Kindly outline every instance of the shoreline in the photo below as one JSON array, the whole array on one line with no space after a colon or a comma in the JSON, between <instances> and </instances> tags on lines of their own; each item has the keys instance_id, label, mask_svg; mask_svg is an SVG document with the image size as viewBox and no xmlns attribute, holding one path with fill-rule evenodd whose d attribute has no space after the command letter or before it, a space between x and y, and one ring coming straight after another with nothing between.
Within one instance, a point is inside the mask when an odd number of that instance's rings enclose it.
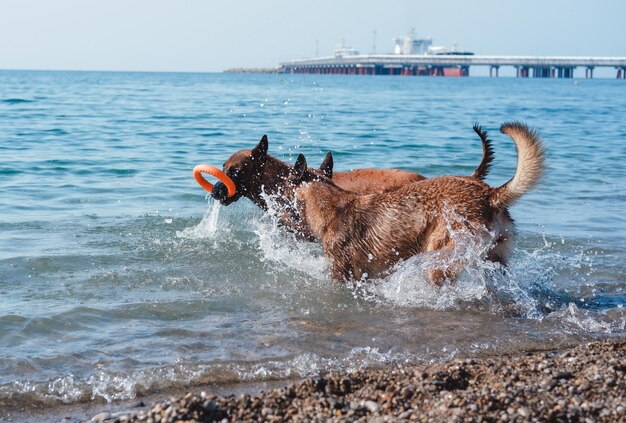
<instances>
[{"instance_id":1,"label":"shoreline","mask_svg":"<svg viewBox=\"0 0 626 423\"><path fill-rule=\"evenodd\" d=\"M108 403L102 398L86 402L39 404L29 410L22 407L13 407L6 410L0 409L0 423L10 422L15 423L35 421L39 423L74 422L90 422L95 415L106 413L116 416L144 411L148 410L151 404L185 394L189 391L194 392L209 392L214 395L225 396L246 394L250 395L282 387L286 384L301 379L281 379L256 382L237 382L221 384L197 384L184 388L167 388L153 392L138 395L133 399L114 400Z\"/></svg>"},{"instance_id":2,"label":"shoreline","mask_svg":"<svg viewBox=\"0 0 626 423\"><path fill-rule=\"evenodd\" d=\"M626 421L626 339L593 342L556 350L487 356L476 358L462 358L431 364L374 368L348 372L333 372L295 381L281 380L262 383L221 386L197 386L173 395L163 392L108 404L91 403L56 407L51 410L26 410L4 417L0 416L0 421L61 421L65 422L94 421L113 422L144 421L288 421L398 421L494 421L498 420L527 421L535 420L558 421Z\"/></svg>"}]
</instances>

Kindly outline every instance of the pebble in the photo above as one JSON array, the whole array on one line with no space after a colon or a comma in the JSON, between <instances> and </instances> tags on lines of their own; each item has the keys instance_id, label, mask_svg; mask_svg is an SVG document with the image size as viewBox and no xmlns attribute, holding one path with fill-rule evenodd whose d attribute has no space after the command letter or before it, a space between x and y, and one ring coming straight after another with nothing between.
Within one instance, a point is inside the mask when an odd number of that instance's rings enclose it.
<instances>
[{"instance_id":1,"label":"pebble","mask_svg":"<svg viewBox=\"0 0 626 423\"><path fill-rule=\"evenodd\" d=\"M570 372L566 372L560 371L555 374L554 379L567 379L565 380L572 378L573 374Z\"/></svg>"},{"instance_id":2,"label":"pebble","mask_svg":"<svg viewBox=\"0 0 626 423\"><path fill-rule=\"evenodd\" d=\"M214 411L218 409L218 405L215 402L210 400L207 400L203 402L203 406L206 410L210 411Z\"/></svg>"},{"instance_id":3,"label":"pebble","mask_svg":"<svg viewBox=\"0 0 626 423\"><path fill-rule=\"evenodd\" d=\"M96 415L91 418L91 421L97 422L101 422L110 418L111 416L112 415L108 412L102 412Z\"/></svg>"},{"instance_id":4,"label":"pebble","mask_svg":"<svg viewBox=\"0 0 626 423\"><path fill-rule=\"evenodd\" d=\"M376 402L369 400L364 402L364 406L372 413L377 413L380 409L380 407Z\"/></svg>"}]
</instances>

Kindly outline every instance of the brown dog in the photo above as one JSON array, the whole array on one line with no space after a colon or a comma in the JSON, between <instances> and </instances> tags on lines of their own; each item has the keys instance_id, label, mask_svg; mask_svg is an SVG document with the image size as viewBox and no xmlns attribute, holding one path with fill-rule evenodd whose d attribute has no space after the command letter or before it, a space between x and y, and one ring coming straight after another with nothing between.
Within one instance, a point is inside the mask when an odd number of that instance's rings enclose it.
<instances>
[{"instance_id":1,"label":"brown dog","mask_svg":"<svg viewBox=\"0 0 626 423\"><path fill-rule=\"evenodd\" d=\"M450 232L460 232L491 247L486 249L485 258L505 264L513 233L513 225L508 214L508 207L537 183L544 168L544 150L537 133L521 123L502 124L501 130L515 141L518 152L517 169L513 178L499 188L492 188L475 177L445 176L419 181L386 193L358 195L345 190L326 177L308 171L304 155L299 155L289 180L296 186L295 211L310 229L315 237L321 241L324 253L332 261L332 277L337 280L346 280L380 276L398 261L424 252L438 251L441 257L454 257L455 241ZM445 269L431 269L428 274L432 282L439 284L446 278L453 278L458 270L458 263L452 263Z\"/></svg>"},{"instance_id":2,"label":"brown dog","mask_svg":"<svg viewBox=\"0 0 626 423\"><path fill-rule=\"evenodd\" d=\"M211 193L212 197L224 205L228 205L245 196L264 210L268 208L265 200L266 196L276 198L282 204L293 199L293 188L286 182L294 167L285 163L268 154L268 140L265 134L256 147L250 150L241 150L233 154L223 165L224 172L232 179L236 186L236 192L232 197L228 197L226 186L220 182L216 183ZM426 179L421 174L395 169L361 169L348 172L333 172L333 157L329 151L318 172L308 168L310 173L320 173L326 177L331 178L339 188L359 194L367 194L391 191L405 185ZM493 158L493 152L486 132L481 129L479 125L475 124L473 129L479 136L482 142L483 156L480 164L472 174L473 178L483 179L487 174ZM306 229L302 228L285 214L281 223L289 229L306 233ZM306 238L310 238L305 234L301 233Z\"/></svg>"}]
</instances>

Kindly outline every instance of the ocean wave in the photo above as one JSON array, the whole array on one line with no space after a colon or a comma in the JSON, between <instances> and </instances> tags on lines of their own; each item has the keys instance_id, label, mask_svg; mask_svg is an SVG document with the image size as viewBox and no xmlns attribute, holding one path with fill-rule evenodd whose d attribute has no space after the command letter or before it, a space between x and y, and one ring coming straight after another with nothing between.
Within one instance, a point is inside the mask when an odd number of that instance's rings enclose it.
<instances>
[{"instance_id":1,"label":"ocean wave","mask_svg":"<svg viewBox=\"0 0 626 423\"><path fill-rule=\"evenodd\" d=\"M0 100L1 103L14 104L28 103L32 103L36 101L35 100L31 100L19 98L6 98L8 99L4 99Z\"/></svg>"},{"instance_id":2,"label":"ocean wave","mask_svg":"<svg viewBox=\"0 0 626 423\"><path fill-rule=\"evenodd\" d=\"M87 376L81 376L70 374L44 381L22 380L0 385L0 404L13 408L17 408L26 404L42 406L66 403L75 403L102 400L108 402L131 399L141 395L164 390L211 384L244 383L305 377L318 374L320 372L341 369L349 371L374 366L420 362L420 357L392 351L382 351L374 347L358 347L352 349L348 355L340 358L324 357L313 353L299 354L289 357L261 362L199 363L182 361L172 365L147 368L125 372L114 372L98 370Z\"/></svg>"}]
</instances>

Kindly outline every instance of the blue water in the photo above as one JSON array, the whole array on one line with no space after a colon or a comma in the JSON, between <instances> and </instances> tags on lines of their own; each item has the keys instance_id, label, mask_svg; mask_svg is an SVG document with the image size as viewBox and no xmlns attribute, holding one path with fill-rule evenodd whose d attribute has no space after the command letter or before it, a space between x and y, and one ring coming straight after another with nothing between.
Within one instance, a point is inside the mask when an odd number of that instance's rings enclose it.
<instances>
[{"instance_id":1,"label":"blue water","mask_svg":"<svg viewBox=\"0 0 626 423\"><path fill-rule=\"evenodd\" d=\"M613 80L536 80L473 78L386 77L1 71L0 84L0 407L122 399L189 384L241 382L303 376L323 370L446 359L454 356L544 348L626 335L626 167L626 82ZM334 153L336 171L373 166L414 170L430 177L446 174L470 174L481 158L481 147L471 128L476 120L491 132L496 158L488 183L498 187L513 175L516 157L513 141L498 132L501 122L520 119L537 128L548 146L548 172L540 185L510 210L520 231L509 269L501 272L479 262L454 285L437 291L421 275L418 261L401 264L389 278L363 285L339 285L330 280L319 245L296 241L247 200L220 209L190 176L195 163L220 164L237 149L252 148L264 133L270 137L270 154L292 163L301 151L314 166L329 149Z\"/></svg>"}]
</instances>

